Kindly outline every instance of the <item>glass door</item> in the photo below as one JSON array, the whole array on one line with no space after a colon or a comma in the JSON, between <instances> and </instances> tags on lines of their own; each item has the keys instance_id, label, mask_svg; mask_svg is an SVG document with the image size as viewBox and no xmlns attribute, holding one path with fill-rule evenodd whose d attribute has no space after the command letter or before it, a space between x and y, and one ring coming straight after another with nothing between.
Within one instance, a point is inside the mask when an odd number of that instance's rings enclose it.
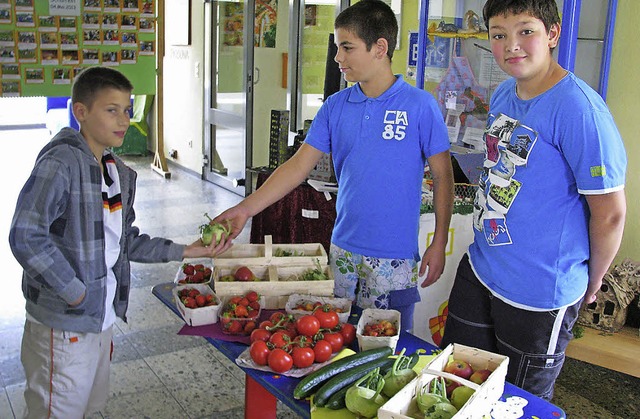
<instances>
[{"instance_id":1,"label":"glass door","mask_svg":"<svg viewBox=\"0 0 640 419\"><path fill-rule=\"evenodd\" d=\"M253 25L246 22L254 22L254 0L242 1L213 1L205 3L205 104L204 179L242 195L245 194L244 182L247 157L251 152L251 141L248 141L248 135L251 131L253 91L253 72L247 69L253 69Z\"/></svg>"}]
</instances>

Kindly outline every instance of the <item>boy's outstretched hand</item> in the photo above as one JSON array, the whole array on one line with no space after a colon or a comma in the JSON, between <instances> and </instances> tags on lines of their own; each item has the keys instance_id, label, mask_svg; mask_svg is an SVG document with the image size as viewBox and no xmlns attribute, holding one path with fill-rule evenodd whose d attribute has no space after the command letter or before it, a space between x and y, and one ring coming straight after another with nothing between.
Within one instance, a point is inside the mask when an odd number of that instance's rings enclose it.
<instances>
[{"instance_id":1,"label":"boy's outstretched hand","mask_svg":"<svg viewBox=\"0 0 640 419\"><path fill-rule=\"evenodd\" d=\"M211 223L219 223L223 224L230 223L230 234L222 240L225 244L227 243L231 244L232 240L238 236L242 231L246 223L249 218L249 214L241 204L240 204L226 210L212 220Z\"/></svg>"},{"instance_id":2,"label":"boy's outstretched hand","mask_svg":"<svg viewBox=\"0 0 640 419\"><path fill-rule=\"evenodd\" d=\"M194 242L184 247L183 258L189 258L210 257L212 258L225 251L232 246L232 242L229 240L222 240L216 245L212 244L208 246L205 246L202 241L199 239Z\"/></svg>"}]
</instances>

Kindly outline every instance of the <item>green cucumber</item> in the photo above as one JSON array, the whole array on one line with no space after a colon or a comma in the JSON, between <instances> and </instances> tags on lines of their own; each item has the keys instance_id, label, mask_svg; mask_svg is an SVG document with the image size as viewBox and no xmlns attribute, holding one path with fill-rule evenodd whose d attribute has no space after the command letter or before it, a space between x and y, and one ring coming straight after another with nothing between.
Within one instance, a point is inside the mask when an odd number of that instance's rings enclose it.
<instances>
[{"instance_id":1,"label":"green cucumber","mask_svg":"<svg viewBox=\"0 0 640 419\"><path fill-rule=\"evenodd\" d=\"M388 358L393 352L390 347L381 347L360 352L346 357L326 365L309 374L302 379L295 388L293 393L294 399L302 399L309 396L325 382L335 375L353 368L380 358Z\"/></svg>"},{"instance_id":2,"label":"green cucumber","mask_svg":"<svg viewBox=\"0 0 640 419\"><path fill-rule=\"evenodd\" d=\"M313 401L316 406L321 407L326 405L331 395L343 388L348 387L359 379L363 377L372 370L376 368L384 369L386 367L387 369L393 366L395 359L386 357L388 358L379 358L372 361L347 370L340 373L331 378L322 385L315 393Z\"/></svg>"},{"instance_id":3,"label":"green cucumber","mask_svg":"<svg viewBox=\"0 0 640 419\"><path fill-rule=\"evenodd\" d=\"M344 407L344 396L346 393L346 388L373 369L379 367L382 375L392 368L396 358L380 358L370 362L340 373L327 381L316 391L314 398L314 405L321 407L327 407L331 409L339 409ZM416 352L408 357L410 358L408 368L412 368L418 363L420 353Z\"/></svg>"},{"instance_id":4,"label":"green cucumber","mask_svg":"<svg viewBox=\"0 0 640 419\"><path fill-rule=\"evenodd\" d=\"M333 410L337 410L341 409L346 408L346 404L345 399L347 391L351 386L345 386L334 393L330 396L327 402L324 407Z\"/></svg>"}]
</instances>

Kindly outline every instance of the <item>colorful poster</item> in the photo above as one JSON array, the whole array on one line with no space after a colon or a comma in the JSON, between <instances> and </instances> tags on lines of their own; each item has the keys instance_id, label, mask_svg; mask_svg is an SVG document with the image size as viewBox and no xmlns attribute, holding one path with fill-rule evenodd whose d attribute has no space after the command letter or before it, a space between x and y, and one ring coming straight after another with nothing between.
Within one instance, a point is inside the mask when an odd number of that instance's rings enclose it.
<instances>
[{"instance_id":1,"label":"colorful poster","mask_svg":"<svg viewBox=\"0 0 640 419\"><path fill-rule=\"evenodd\" d=\"M277 0L257 0L255 7L254 47L261 47L274 48L275 46L277 23ZM243 46L243 41L244 17L243 4L239 3L227 3L224 10L223 31L223 44L229 46Z\"/></svg>"}]
</instances>

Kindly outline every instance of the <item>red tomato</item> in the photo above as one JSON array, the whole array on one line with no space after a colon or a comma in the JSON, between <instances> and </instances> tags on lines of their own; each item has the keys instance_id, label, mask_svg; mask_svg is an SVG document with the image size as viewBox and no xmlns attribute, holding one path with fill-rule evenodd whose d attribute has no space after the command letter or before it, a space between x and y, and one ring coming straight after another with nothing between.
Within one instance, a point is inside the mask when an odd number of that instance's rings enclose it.
<instances>
[{"instance_id":1,"label":"red tomato","mask_svg":"<svg viewBox=\"0 0 640 419\"><path fill-rule=\"evenodd\" d=\"M267 366L268 362L269 355L271 351L265 341L259 340L252 343L250 347L250 355L253 361L257 364L261 366Z\"/></svg>"},{"instance_id":2,"label":"red tomato","mask_svg":"<svg viewBox=\"0 0 640 419\"><path fill-rule=\"evenodd\" d=\"M315 358L315 354L313 349L308 347L294 347L292 354L293 361L293 365L298 368L305 368L311 366L314 362Z\"/></svg>"},{"instance_id":3,"label":"red tomato","mask_svg":"<svg viewBox=\"0 0 640 419\"><path fill-rule=\"evenodd\" d=\"M286 313L280 311L276 311L278 312L275 312L270 316L269 321L274 325L280 321L286 314Z\"/></svg>"},{"instance_id":4,"label":"red tomato","mask_svg":"<svg viewBox=\"0 0 640 419\"><path fill-rule=\"evenodd\" d=\"M355 340L356 336L356 328L353 324L349 323L343 323L345 324L341 324L340 333L342 334L345 346L348 346Z\"/></svg>"},{"instance_id":5,"label":"red tomato","mask_svg":"<svg viewBox=\"0 0 640 419\"><path fill-rule=\"evenodd\" d=\"M311 349L314 345L312 337L303 335L297 335L293 340L293 346L296 347L311 347Z\"/></svg>"},{"instance_id":6,"label":"red tomato","mask_svg":"<svg viewBox=\"0 0 640 419\"><path fill-rule=\"evenodd\" d=\"M324 329L334 329L339 323L339 317L337 313L333 310L325 310L322 308L318 308L313 314L320 322L320 327Z\"/></svg>"},{"instance_id":7,"label":"red tomato","mask_svg":"<svg viewBox=\"0 0 640 419\"><path fill-rule=\"evenodd\" d=\"M338 332L331 332L327 333L323 333L324 337L324 340L328 341L330 344L332 348L332 352L335 353L341 350L344 344L344 340L342 334Z\"/></svg>"},{"instance_id":8,"label":"red tomato","mask_svg":"<svg viewBox=\"0 0 640 419\"><path fill-rule=\"evenodd\" d=\"M271 332L261 328L257 328L252 331L250 337L250 342L252 343L257 340L265 341L266 342L268 341L272 334Z\"/></svg>"},{"instance_id":9,"label":"red tomato","mask_svg":"<svg viewBox=\"0 0 640 419\"><path fill-rule=\"evenodd\" d=\"M330 359L332 352L332 347L330 343L326 340L322 339L317 341L313 349L315 354L315 362L320 363L324 362Z\"/></svg>"},{"instance_id":10,"label":"red tomato","mask_svg":"<svg viewBox=\"0 0 640 419\"><path fill-rule=\"evenodd\" d=\"M268 364L270 368L274 371L278 373L283 373L289 370L293 367L293 360L292 356L282 349L276 348L271 351L268 356Z\"/></svg>"},{"instance_id":11,"label":"red tomato","mask_svg":"<svg viewBox=\"0 0 640 419\"><path fill-rule=\"evenodd\" d=\"M269 320L265 320L261 322L260 323L258 327L261 329L265 329L268 327L272 327L273 325L273 323Z\"/></svg>"},{"instance_id":12,"label":"red tomato","mask_svg":"<svg viewBox=\"0 0 640 419\"><path fill-rule=\"evenodd\" d=\"M237 269L234 275L236 281L252 281L256 278L255 277L253 273L250 269L245 266L242 266Z\"/></svg>"},{"instance_id":13,"label":"red tomato","mask_svg":"<svg viewBox=\"0 0 640 419\"><path fill-rule=\"evenodd\" d=\"M283 348L287 346L291 343L291 338L283 331L275 331L277 332L273 333L269 339L269 342L273 344L276 348Z\"/></svg>"},{"instance_id":14,"label":"red tomato","mask_svg":"<svg viewBox=\"0 0 640 419\"><path fill-rule=\"evenodd\" d=\"M312 315L304 315L296 320L295 325L298 333L302 335L310 336L314 336L320 329L320 322L318 318Z\"/></svg>"}]
</instances>

